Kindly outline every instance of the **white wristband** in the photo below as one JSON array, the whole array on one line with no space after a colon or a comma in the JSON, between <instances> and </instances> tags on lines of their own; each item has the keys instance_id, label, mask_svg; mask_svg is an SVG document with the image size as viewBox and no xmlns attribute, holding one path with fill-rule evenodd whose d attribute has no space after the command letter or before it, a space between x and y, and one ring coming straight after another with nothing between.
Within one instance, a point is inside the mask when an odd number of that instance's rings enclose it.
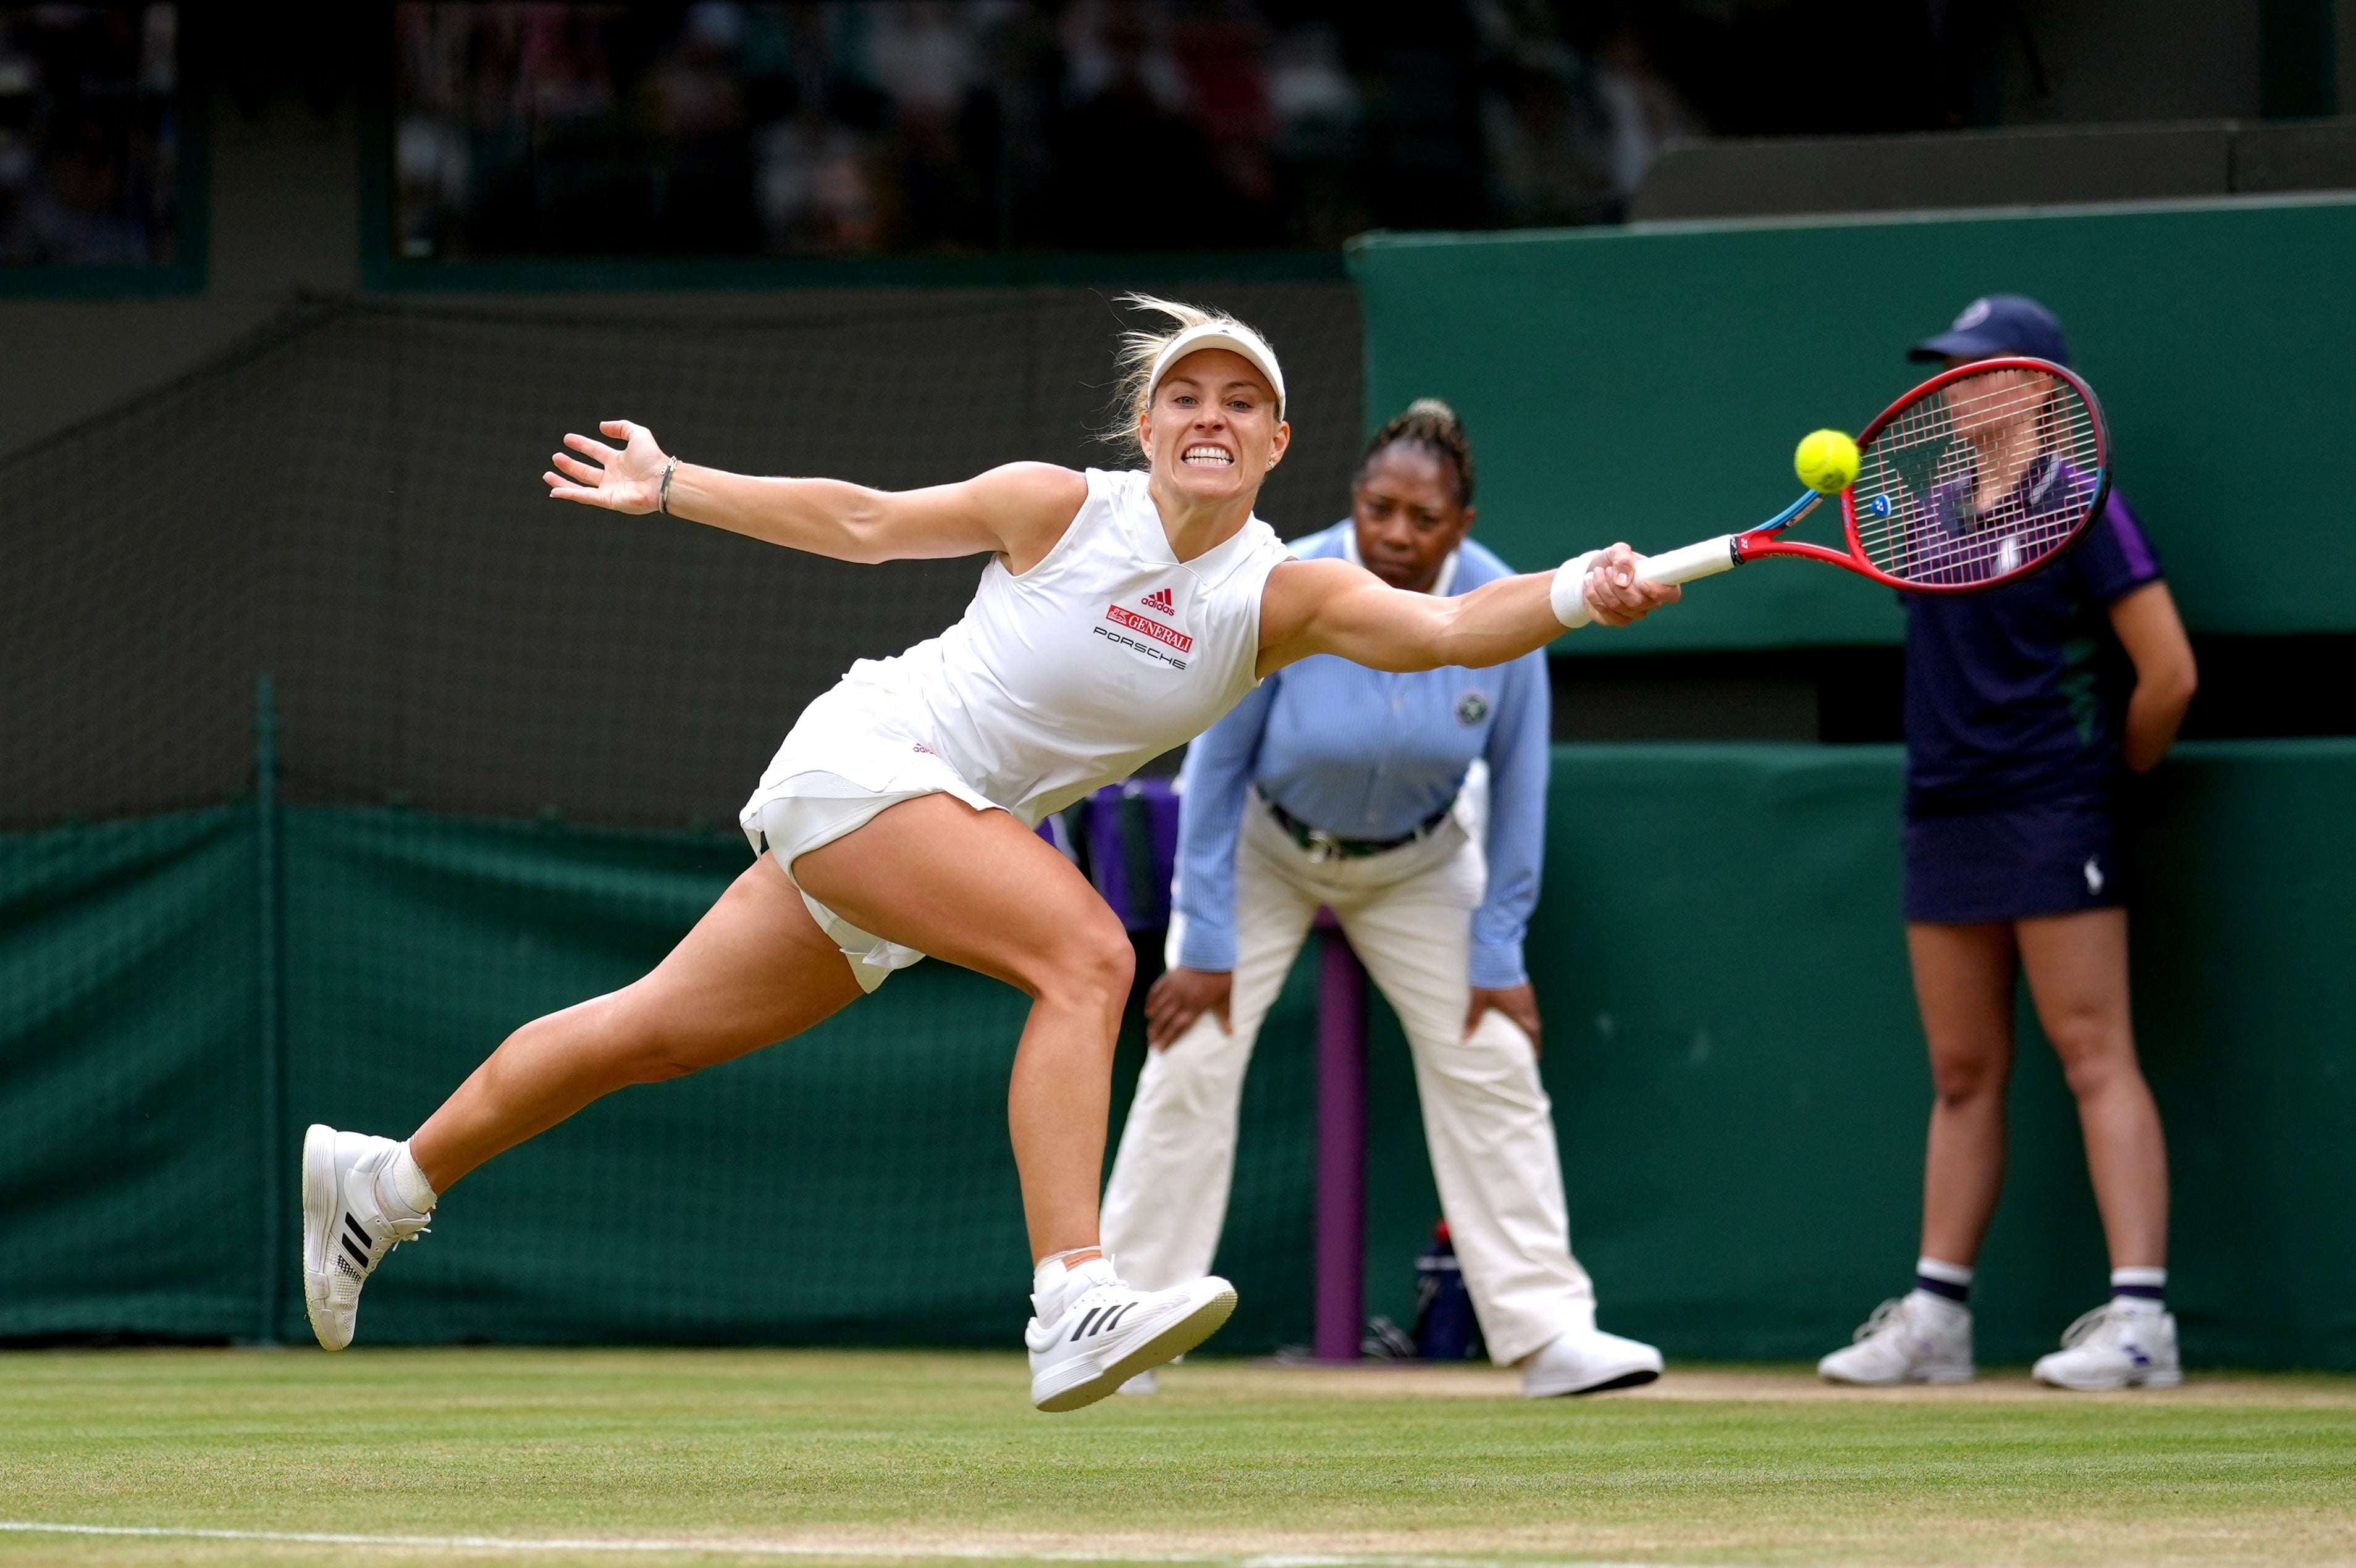
<instances>
[{"instance_id":1,"label":"white wristband","mask_svg":"<svg viewBox=\"0 0 2356 1568\"><path fill-rule=\"evenodd\" d=\"M1594 613L1584 593L1584 581L1592 563L1602 551L1591 550L1569 560L1555 571L1550 589L1550 603L1554 613L1565 627L1574 629L1590 624Z\"/></svg>"}]
</instances>

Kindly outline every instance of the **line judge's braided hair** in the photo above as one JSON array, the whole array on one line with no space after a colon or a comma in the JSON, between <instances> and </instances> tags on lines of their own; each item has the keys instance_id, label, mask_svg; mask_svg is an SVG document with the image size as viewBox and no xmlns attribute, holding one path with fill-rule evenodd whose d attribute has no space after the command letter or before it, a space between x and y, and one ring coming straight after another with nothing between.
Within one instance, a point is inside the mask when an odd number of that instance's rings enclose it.
<instances>
[{"instance_id":1,"label":"line judge's braided hair","mask_svg":"<svg viewBox=\"0 0 2356 1568\"><path fill-rule=\"evenodd\" d=\"M1475 472L1468 438L1452 407L1439 399L1426 398L1414 400L1406 411L1386 422L1368 442L1354 476L1354 483L1363 481L1376 457L1395 444L1405 443L1420 447L1449 465L1455 475L1458 505L1469 506L1474 497Z\"/></svg>"}]
</instances>

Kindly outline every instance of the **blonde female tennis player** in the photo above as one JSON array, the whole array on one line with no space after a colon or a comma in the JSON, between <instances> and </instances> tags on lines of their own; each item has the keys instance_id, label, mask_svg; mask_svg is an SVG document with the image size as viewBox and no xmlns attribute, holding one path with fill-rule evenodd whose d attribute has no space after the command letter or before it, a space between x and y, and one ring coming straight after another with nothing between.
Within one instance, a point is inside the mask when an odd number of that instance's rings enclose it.
<instances>
[{"instance_id":1,"label":"blonde female tennis player","mask_svg":"<svg viewBox=\"0 0 2356 1568\"><path fill-rule=\"evenodd\" d=\"M303 1150L305 1303L323 1346L350 1342L361 1285L395 1244L418 1233L442 1194L484 1162L623 1086L683 1075L802 1032L926 954L1001 978L1034 998L1012 1067L1008 1116L1036 1273L1028 1344L1037 1408L1077 1409L1196 1345L1226 1319L1236 1297L1217 1277L1146 1292L1126 1287L1098 1245L1098 1202L1114 1039L1131 981L1132 952L1121 924L1073 867L1032 831L1039 819L1202 731L1269 673L1321 652L1393 670L1503 664L1588 621L1623 624L1678 594L1638 579L1624 544L1451 599L1398 591L1345 560L1295 560L1252 508L1260 484L1290 443L1281 368L1261 336L1234 319L1141 296L1175 326L1128 336L1123 357L1142 472L1074 471L1038 463L1008 464L962 483L891 495L830 479L748 477L683 464L627 421L600 426L619 446L573 434L545 477L552 496L635 515L659 511L845 561L992 555L961 621L895 658L862 662L803 712L741 815L758 858L650 976L514 1032L405 1143L313 1125Z\"/></svg>"}]
</instances>

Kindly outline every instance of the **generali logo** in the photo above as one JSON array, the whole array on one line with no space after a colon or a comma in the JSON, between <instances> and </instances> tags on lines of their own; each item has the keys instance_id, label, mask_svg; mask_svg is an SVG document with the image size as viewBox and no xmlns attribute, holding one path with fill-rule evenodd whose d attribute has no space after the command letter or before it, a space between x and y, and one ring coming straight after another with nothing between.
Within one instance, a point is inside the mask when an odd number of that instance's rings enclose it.
<instances>
[{"instance_id":1,"label":"generali logo","mask_svg":"<svg viewBox=\"0 0 2356 1568\"><path fill-rule=\"evenodd\" d=\"M1114 603L1108 607L1107 616L1108 621L1162 643L1182 653L1191 652L1193 640L1190 636L1168 625ZM1170 590L1162 589L1146 596L1141 603L1147 609L1164 615L1174 614Z\"/></svg>"}]
</instances>

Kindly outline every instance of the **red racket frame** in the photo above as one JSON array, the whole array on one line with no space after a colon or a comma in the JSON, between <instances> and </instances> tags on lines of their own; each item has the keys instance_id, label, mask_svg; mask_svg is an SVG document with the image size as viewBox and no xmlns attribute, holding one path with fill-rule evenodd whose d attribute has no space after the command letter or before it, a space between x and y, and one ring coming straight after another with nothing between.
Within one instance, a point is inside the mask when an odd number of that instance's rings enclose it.
<instances>
[{"instance_id":1,"label":"red racket frame","mask_svg":"<svg viewBox=\"0 0 2356 1568\"><path fill-rule=\"evenodd\" d=\"M1948 369L1914 388L1885 410L1856 439L1860 450L1902 412L1956 380L2000 368L2033 370L2067 383L2083 400L2091 416L2096 448L2096 488L2092 501L2065 541L2033 560L1998 576L1961 583L1917 583L1892 576L1869 563L1858 535L1853 485L1839 492L1847 551L1775 537L1825 497L1812 494L1781 517L1734 537L1730 549L1738 564L1766 556L1795 556L1820 560L1847 569L1893 588L1919 593L1965 593L1986 591L2040 571L2075 545L2103 508L2111 485L2107 425L2099 400L2083 379L2063 366L2034 357L2011 356L1978 360Z\"/></svg>"}]
</instances>

